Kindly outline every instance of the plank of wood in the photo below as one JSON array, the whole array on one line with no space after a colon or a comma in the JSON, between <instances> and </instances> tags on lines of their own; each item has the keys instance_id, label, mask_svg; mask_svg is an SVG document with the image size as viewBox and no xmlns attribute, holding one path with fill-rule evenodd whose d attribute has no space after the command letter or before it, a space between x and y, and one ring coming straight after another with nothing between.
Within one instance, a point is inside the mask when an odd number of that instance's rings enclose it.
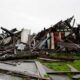
<instances>
[{"instance_id":1,"label":"plank of wood","mask_svg":"<svg viewBox=\"0 0 80 80\"><path fill-rule=\"evenodd\" d=\"M47 75L47 74L43 66L39 61L35 61L36 65L36 67L37 67L41 77L47 79L45 80L49 80L49 78L45 76Z\"/></svg>"}]
</instances>

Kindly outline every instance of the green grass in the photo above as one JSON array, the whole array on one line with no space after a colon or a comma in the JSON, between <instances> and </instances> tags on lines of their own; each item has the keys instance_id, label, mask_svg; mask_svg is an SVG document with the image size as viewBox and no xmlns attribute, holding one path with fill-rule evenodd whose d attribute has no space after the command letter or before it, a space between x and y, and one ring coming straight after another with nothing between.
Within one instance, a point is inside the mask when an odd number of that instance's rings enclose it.
<instances>
[{"instance_id":1,"label":"green grass","mask_svg":"<svg viewBox=\"0 0 80 80\"><path fill-rule=\"evenodd\" d=\"M70 53L49 53L49 56L57 57L70 58L76 58L80 59L80 54Z\"/></svg>"},{"instance_id":2,"label":"green grass","mask_svg":"<svg viewBox=\"0 0 80 80\"><path fill-rule=\"evenodd\" d=\"M44 65L51 69L55 71L70 71L69 67L64 63L44 63Z\"/></svg>"},{"instance_id":3,"label":"green grass","mask_svg":"<svg viewBox=\"0 0 80 80\"><path fill-rule=\"evenodd\" d=\"M72 63L71 64L72 66L76 68L76 69L80 71L80 60L76 60Z\"/></svg>"}]
</instances>

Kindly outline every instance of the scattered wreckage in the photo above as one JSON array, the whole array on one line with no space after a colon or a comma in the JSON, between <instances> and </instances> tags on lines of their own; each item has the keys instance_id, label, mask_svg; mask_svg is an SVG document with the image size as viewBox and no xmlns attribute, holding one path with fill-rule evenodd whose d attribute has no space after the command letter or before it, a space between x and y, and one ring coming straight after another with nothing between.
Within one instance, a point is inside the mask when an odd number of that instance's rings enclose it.
<instances>
[{"instance_id":1,"label":"scattered wreckage","mask_svg":"<svg viewBox=\"0 0 80 80\"><path fill-rule=\"evenodd\" d=\"M42 51L45 52L43 51L47 52L51 51L52 52L65 52L69 53L72 52L70 53L74 52L79 53L80 51L80 26L79 24L76 28L75 26L74 28L75 20L73 16L72 17L67 19L67 20L62 21L62 20L56 24L47 29L43 28L45 29L43 30L37 34L32 34L31 36L30 32L31 34L31 31L26 29L21 29L23 30L19 31L15 28L11 30L8 30L2 27L1 26L2 32L0 35L0 60L8 59L23 58L29 58L29 56L33 57L33 58L38 56L41 54L38 54ZM73 23L71 26L71 22L73 21Z\"/></svg>"},{"instance_id":2,"label":"scattered wreckage","mask_svg":"<svg viewBox=\"0 0 80 80\"><path fill-rule=\"evenodd\" d=\"M45 29L43 30L37 34L33 42L33 43L35 46L35 48L40 49L51 49L55 51L56 52L79 52L80 50L80 32L79 34L80 30L80 26L79 24L76 28L75 26L74 28L75 20L73 16L72 17L67 19L68 20L62 21L62 20L53 26L47 29L43 28ZM71 26L71 22L73 21L73 23Z\"/></svg>"},{"instance_id":3,"label":"scattered wreckage","mask_svg":"<svg viewBox=\"0 0 80 80\"><path fill-rule=\"evenodd\" d=\"M6 29L2 27L1 26L2 32L0 35L0 62L1 60L0 65L0 70L3 74L6 73L8 75L15 75L15 73L18 77L19 76L27 78L27 80L35 79L42 80L50 80L49 77L46 72L43 68L41 64L39 62L35 61L29 61L25 62L27 61L15 62L17 61L9 62L5 62L6 60L10 60L15 59L13 60L20 59L29 59L29 58L31 59L39 57L39 59L42 59L46 61L48 60L49 61L56 61L53 59L58 59L55 57L51 57L47 56L48 52L58 53L61 52L66 52L67 54L70 53L79 53L80 51L80 26L79 24L76 28L75 26L74 28L75 20L73 16L72 17L67 19L68 20L62 21L62 20L56 24L47 29L43 28L45 29L43 30L37 34L32 34L31 36L31 31L26 29L21 29L23 30L19 31L15 28L11 30ZM32 67L36 63L35 68L37 67L38 72L37 70L36 75L34 71L32 71L28 70L26 66L26 71L25 68L23 70L24 65L23 67L22 64L28 65L32 65ZM61 57L57 58L61 61L71 60L75 60L72 58L73 59L69 58L71 59L63 58L59 58ZM73 23L71 26L71 22L73 21ZM32 64L28 64L28 62L30 63ZM80 72L76 72L76 73L80 73ZM49 74L53 74L55 73L51 73ZM63 73L62 71L61 75ZM6 69L5 67L6 65ZM21 68L22 66L22 70Z\"/></svg>"}]
</instances>

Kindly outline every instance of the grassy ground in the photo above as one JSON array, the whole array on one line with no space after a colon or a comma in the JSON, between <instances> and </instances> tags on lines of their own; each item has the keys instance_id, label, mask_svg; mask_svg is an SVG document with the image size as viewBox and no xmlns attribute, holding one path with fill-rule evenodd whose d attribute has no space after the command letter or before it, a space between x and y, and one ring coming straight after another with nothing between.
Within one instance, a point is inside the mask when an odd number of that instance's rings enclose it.
<instances>
[{"instance_id":1,"label":"grassy ground","mask_svg":"<svg viewBox=\"0 0 80 80\"><path fill-rule=\"evenodd\" d=\"M79 59L80 58L80 54L70 53L49 53L49 56L57 57L70 58L78 58Z\"/></svg>"},{"instance_id":2,"label":"grassy ground","mask_svg":"<svg viewBox=\"0 0 80 80\"><path fill-rule=\"evenodd\" d=\"M62 63L58 62L60 63L51 62L53 63L46 62L42 64L44 64L44 65L51 69L55 71L70 71L70 69L67 65L67 63L61 62ZM70 64L75 68L80 71L80 60L76 60L73 62L69 62L68 64Z\"/></svg>"},{"instance_id":3,"label":"grassy ground","mask_svg":"<svg viewBox=\"0 0 80 80\"><path fill-rule=\"evenodd\" d=\"M44 63L44 65L51 69L55 71L70 71L69 67L64 63Z\"/></svg>"},{"instance_id":4,"label":"grassy ground","mask_svg":"<svg viewBox=\"0 0 80 80\"><path fill-rule=\"evenodd\" d=\"M69 63L78 70L80 71L80 60L76 60L72 63Z\"/></svg>"}]
</instances>

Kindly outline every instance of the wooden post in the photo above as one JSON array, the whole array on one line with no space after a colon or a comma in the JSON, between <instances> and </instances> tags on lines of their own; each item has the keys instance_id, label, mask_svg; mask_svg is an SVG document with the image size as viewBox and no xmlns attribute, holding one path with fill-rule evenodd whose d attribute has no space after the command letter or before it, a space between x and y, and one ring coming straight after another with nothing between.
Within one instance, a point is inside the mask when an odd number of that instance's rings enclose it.
<instances>
[{"instance_id":1,"label":"wooden post","mask_svg":"<svg viewBox=\"0 0 80 80\"><path fill-rule=\"evenodd\" d=\"M61 32L59 32L59 38L61 41Z\"/></svg>"},{"instance_id":2,"label":"wooden post","mask_svg":"<svg viewBox=\"0 0 80 80\"><path fill-rule=\"evenodd\" d=\"M54 41L54 33L51 33L51 49L54 49L55 48Z\"/></svg>"},{"instance_id":3,"label":"wooden post","mask_svg":"<svg viewBox=\"0 0 80 80\"><path fill-rule=\"evenodd\" d=\"M51 45L50 40L50 39L47 40L48 49L50 49L50 43ZM47 38L51 37L50 36L49 32L47 35Z\"/></svg>"}]
</instances>

